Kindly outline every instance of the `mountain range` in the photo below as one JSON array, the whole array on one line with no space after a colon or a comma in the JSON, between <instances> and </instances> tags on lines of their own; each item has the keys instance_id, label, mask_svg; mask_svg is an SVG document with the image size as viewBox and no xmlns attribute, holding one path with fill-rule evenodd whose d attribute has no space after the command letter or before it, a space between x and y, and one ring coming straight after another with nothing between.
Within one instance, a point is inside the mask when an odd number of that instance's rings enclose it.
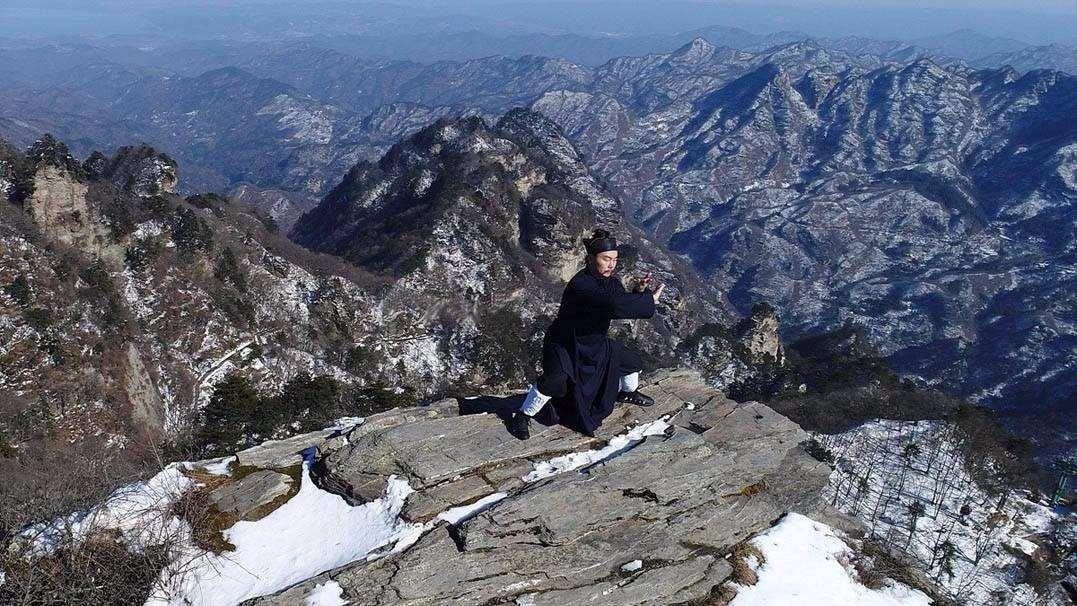
<instances>
[{"instance_id":1,"label":"mountain range","mask_svg":"<svg viewBox=\"0 0 1077 606\"><path fill-rule=\"evenodd\" d=\"M1073 515L1040 495L1057 480L1047 462L1074 452L1077 345L1077 79L1066 71L973 65L982 54L1030 53L1021 43L963 33L908 45L858 38L816 40L721 30L741 41L715 47L702 32L675 50L582 61L530 55L422 62L381 58L309 42L207 44L205 52L144 50L125 60L98 46L1 49L0 74L0 175L0 602L79 594L80 603L214 604L409 603L742 603L772 588L780 596L819 588L911 604L1067 603L1077 593ZM618 406L594 437L548 426L519 441L502 426L538 370L541 342L565 283L582 265L581 242L598 225L617 233L624 285L647 273L667 287L652 320L615 323L612 334L643 357L642 387L655 406ZM546 36L519 35L519 44L548 44ZM563 48L597 49L566 37Z\"/></svg>"},{"instance_id":2,"label":"mountain range","mask_svg":"<svg viewBox=\"0 0 1077 606\"><path fill-rule=\"evenodd\" d=\"M23 146L44 129L55 132L81 153L144 139L178 159L188 191L220 190L265 208L286 231L321 201L349 199L338 189L340 175L377 181L355 163L378 160L393 144L443 116L477 116L492 124L513 107L526 106L552 120L579 150L579 160L646 239L685 258L719 308L745 314L761 300L777 307L786 338L857 325L900 372L1012 413L1014 427L1061 426L1072 435L1075 384L1074 221L1077 86L1073 75L1052 70L977 69L850 38L842 44L798 41L753 52L715 46L699 37L673 52L612 59L597 67L537 56L429 63L365 59L308 44L247 58L242 65L185 76L110 61L79 66L69 58L62 69L26 76L0 91L8 111L0 120L4 136ZM390 247L359 261L387 267ZM307 239L304 243L346 255L346 246ZM381 211L381 222L412 201L397 201ZM1003 40L990 45L994 53L1022 52ZM959 54L960 36L947 51Z\"/></svg>"}]
</instances>

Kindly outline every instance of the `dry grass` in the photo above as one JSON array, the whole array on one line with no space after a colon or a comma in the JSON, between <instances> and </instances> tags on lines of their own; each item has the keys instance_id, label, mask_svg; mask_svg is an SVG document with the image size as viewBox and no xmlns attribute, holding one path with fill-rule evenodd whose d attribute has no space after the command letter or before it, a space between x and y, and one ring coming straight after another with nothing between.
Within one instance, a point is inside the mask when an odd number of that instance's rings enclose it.
<instances>
[{"instance_id":1,"label":"dry grass","mask_svg":"<svg viewBox=\"0 0 1077 606\"><path fill-rule=\"evenodd\" d=\"M236 547L224 538L223 531L235 524L239 520L236 517L219 511L209 499L209 494L218 488L235 480L226 475L217 475L193 470L185 473L197 484L173 505L172 514L187 521L191 528L192 540L199 548L218 554L227 551L234 551Z\"/></svg>"},{"instance_id":2,"label":"dry grass","mask_svg":"<svg viewBox=\"0 0 1077 606\"><path fill-rule=\"evenodd\" d=\"M727 558L732 567L732 579L741 586L750 586L758 583L758 576L754 569L765 562L765 558L760 550L751 543L745 541L735 545ZM754 558L754 568L752 562Z\"/></svg>"},{"instance_id":3,"label":"dry grass","mask_svg":"<svg viewBox=\"0 0 1077 606\"><path fill-rule=\"evenodd\" d=\"M724 499L737 496L750 497L760 493L766 490L767 486L765 480L760 480L760 481L746 486L737 491L722 495Z\"/></svg>"},{"instance_id":4,"label":"dry grass","mask_svg":"<svg viewBox=\"0 0 1077 606\"><path fill-rule=\"evenodd\" d=\"M865 540L859 548L851 544L856 555L851 562L860 583L869 588L876 590L886 586L893 580L923 592L931 598L936 606L954 606L952 601L941 596L937 588L930 584L926 577L916 571L913 565L900 559L891 553L881 544L873 540Z\"/></svg>"},{"instance_id":5,"label":"dry grass","mask_svg":"<svg viewBox=\"0 0 1077 606\"><path fill-rule=\"evenodd\" d=\"M725 584L713 588L711 594L701 606L728 606L737 595L736 590Z\"/></svg>"},{"instance_id":6,"label":"dry grass","mask_svg":"<svg viewBox=\"0 0 1077 606\"><path fill-rule=\"evenodd\" d=\"M129 550L113 536L103 533L40 558L11 557L10 550L2 560L6 580L0 587L0 603L11 606L80 605L125 606L144 602L168 561L168 550L162 546L136 552Z\"/></svg>"},{"instance_id":7,"label":"dry grass","mask_svg":"<svg viewBox=\"0 0 1077 606\"><path fill-rule=\"evenodd\" d=\"M87 534L72 512L89 511L106 500L115 488L147 476L154 469L134 464L124 458L129 452L89 442L66 446L61 443L22 443L15 458L0 459L0 570L5 571L5 581L0 587L0 604L16 606L73 605L122 605L143 603L158 583L172 553L185 539L183 529L155 525L162 517L146 510L147 530L154 535L153 544L134 548L116 531L102 528ZM33 525L50 521L48 526Z\"/></svg>"}]
</instances>

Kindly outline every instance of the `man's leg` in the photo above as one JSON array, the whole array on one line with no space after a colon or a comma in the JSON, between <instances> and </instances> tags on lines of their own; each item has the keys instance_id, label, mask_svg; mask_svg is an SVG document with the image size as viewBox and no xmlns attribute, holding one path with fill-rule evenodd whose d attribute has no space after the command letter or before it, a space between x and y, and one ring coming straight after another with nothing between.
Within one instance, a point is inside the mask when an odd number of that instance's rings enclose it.
<instances>
[{"instance_id":1,"label":"man's leg","mask_svg":"<svg viewBox=\"0 0 1077 606\"><path fill-rule=\"evenodd\" d=\"M508 424L508 428L511 434L520 439L528 439L530 435L530 419L536 415L552 398L564 397L567 393L568 377L561 372L543 373L542 375L530 388L521 405L520 409L514 413Z\"/></svg>"},{"instance_id":2,"label":"man's leg","mask_svg":"<svg viewBox=\"0 0 1077 606\"><path fill-rule=\"evenodd\" d=\"M639 383L639 373L642 368L642 360L637 353L617 343L618 369L621 374L617 399L618 402L630 403L642 406L652 406L655 402L652 398L637 391Z\"/></svg>"}]
</instances>

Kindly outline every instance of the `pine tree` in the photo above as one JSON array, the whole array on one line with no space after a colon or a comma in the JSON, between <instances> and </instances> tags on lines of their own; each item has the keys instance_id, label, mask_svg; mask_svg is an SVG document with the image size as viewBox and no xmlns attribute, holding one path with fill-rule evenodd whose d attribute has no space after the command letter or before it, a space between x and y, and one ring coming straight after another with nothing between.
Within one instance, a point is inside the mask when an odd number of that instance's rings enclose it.
<instances>
[{"instance_id":1,"label":"pine tree","mask_svg":"<svg viewBox=\"0 0 1077 606\"><path fill-rule=\"evenodd\" d=\"M20 273L13 280L8 288L8 292L18 305L24 307L29 304L31 294L29 285L25 275Z\"/></svg>"},{"instance_id":2,"label":"pine tree","mask_svg":"<svg viewBox=\"0 0 1077 606\"><path fill-rule=\"evenodd\" d=\"M248 379L233 372L215 386L214 391L209 402L202 413L203 418L197 440L205 456L224 455L236 449L253 445L255 431L254 424L260 405L261 398Z\"/></svg>"}]
</instances>

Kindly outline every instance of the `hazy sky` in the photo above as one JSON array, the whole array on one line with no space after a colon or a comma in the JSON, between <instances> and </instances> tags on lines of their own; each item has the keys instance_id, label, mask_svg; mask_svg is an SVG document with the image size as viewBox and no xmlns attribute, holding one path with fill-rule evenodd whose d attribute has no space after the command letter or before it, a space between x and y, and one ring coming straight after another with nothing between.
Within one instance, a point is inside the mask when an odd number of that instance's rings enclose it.
<instances>
[{"instance_id":1,"label":"hazy sky","mask_svg":"<svg viewBox=\"0 0 1077 606\"><path fill-rule=\"evenodd\" d=\"M909 39L969 28L991 36L1009 37L1035 44L1057 42L1077 46L1077 0L790 0L769 2L710 0L625 1L603 0L391 0L382 2L333 0L0 0L0 36L33 37L130 34L175 37L276 35L281 28L302 33L397 33L410 36L422 31L480 29L493 33L558 32L617 34L669 33L714 25L741 27L757 34L796 29L817 36L859 35L892 39Z\"/></svg>"}]
</instances>

